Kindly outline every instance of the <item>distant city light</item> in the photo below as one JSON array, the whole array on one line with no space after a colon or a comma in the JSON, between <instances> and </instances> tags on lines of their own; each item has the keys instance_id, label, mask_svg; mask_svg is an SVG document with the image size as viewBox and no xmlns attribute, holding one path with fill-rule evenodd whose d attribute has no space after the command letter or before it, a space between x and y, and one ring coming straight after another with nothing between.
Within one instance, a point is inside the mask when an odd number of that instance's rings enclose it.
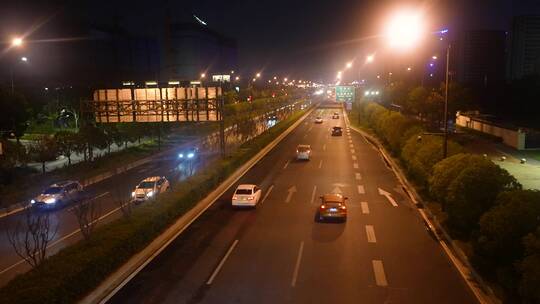
<instances>
[{"instance_id":1,"label":"distant city light","mask_svg":"<svg viewBox=\"0 0 540 304\"><path fill-rule=\"evenodd\" d=\"M262 75L259 73L258 73L256 74L256 78L258 78Z\"/></svg>"},{"instance_id":2,"label":"distant city light","mask_svg":"<svg viewBox=\"0 0 540 304\"><path fill-rule=\"evenodd\" d=\"M205 73L201 73L200 77L201 75L201 78L205 78L206 76L206 74Z\"/></svg>"},{"instance_id":3,"label":"distant city light","mask_svg":"<svg viewBox=\"0 0 540 304\"><path fill-rule=\"evenodd\" d=\"M27 62L28 60L28 58L26 57L21 57L21 61Z\"/></svg>"},{"instance_id":4,"label":"distant city light","mask_svg":"<svg viewBox=\"0 0 540 304\"><path fill-rule=\"evenodd\" d=\"M433 60L437 60L438 58L438 57L434 55L433 57L432 55L432 58Z\"/></svg>"},{"instance_id":5,"label":"distant city light","mask_svg":"<svg viewBox=\"0 0 540 304\"><path fill-rule=\"evenodd\" d=\"M346 65L347 70L348 69L352 67L352 62L348 62Z\"/></svg>"},{"instance_id":6,"label":"distant city light","mask_svg":"<svg viewBox=\"0 0 540 304\"><path fill-rule=\"evenodd\" d=\"M206 22L202 20L198 17L195 15L192 16L197 20L197 21L203 25L205 25L206 27L207 23Z\"/></svg>"},{"instance_id":7,"label":"distant city light","mask_svg":"<svg viewBox=\"0 0 540 304\"><path fill-rule=\"evenodd\" d=\"M432 67L435 65L432 63L430 63L429 66Z\"/></svg>"},{"instance_id":8,"label":"distant city light","mask_svg":"<svg viewBox=\"0 0 540 304\"><path fill-rule=\"evenodd\" d=\"M412 69L413 68L409 67L408 66L407 71L411 71Z\"/></svg>"}]
</instances>

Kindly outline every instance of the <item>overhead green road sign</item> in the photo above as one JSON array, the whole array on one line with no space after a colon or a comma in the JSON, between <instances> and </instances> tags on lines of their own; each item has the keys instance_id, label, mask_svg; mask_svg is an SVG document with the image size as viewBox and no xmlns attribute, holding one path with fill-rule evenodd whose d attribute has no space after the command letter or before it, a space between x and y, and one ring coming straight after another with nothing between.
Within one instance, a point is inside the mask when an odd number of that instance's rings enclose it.
<instances>
[{"instance_id":1,"label":"overhead green road sign","mask_svg":"<svg viewBox=\"0 0 540 304\"><path fill-rule=\"evenodd\" d=\"M336 86L335 90L336 92L336 101L339 102L353 102L355 97L355 90L354 86Z\"/></svg>"}]
</instances>

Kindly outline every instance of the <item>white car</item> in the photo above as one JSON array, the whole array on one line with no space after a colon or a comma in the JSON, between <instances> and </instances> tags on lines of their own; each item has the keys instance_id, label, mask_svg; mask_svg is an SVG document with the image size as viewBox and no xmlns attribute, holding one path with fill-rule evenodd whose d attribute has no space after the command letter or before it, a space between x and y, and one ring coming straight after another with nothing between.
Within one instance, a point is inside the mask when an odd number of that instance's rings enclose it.
<instances>
[{"instance_id":1,"label":"white car","mask_svg":"<svg viewBox=\"0 0 540 304\"><path fill-rule=\"evenodd\" d=\"M132 193L132 200L136 202L142 202L154 198L158 195L170 189L170 184L168 180L164 177L156 176L152 176L154 177L149 177L140 182L136 187Z\"/></svg>"},{"instance_id":2,"label":"white car","mask_svg":"<svg viewBox=\"0 0 540 304\"><path fill-rule=\"evenodd\" d=\"M36 197L30 201L32 207L36 208L51 209L65 205L76 201L82 198L83 191L83 187L79 182L75 181L64 181L51 185L40 194Z\"/></svg>"},{"instance_id":3,"label":"white car","mask_svg":"<svg viewBox=\"0 0 540 304\"><path fill-rule=\"evenodd\" d=\"M296 151L296 156L297 160L308 160L310 159L311 149L310 145L298 145Z\"/></svg>"},{"instance_id":4,"label":"white car","mask_svg":"<svg viewBox=\"0 0 540 304\"><path fill-rule=\"evenodd\" d=\"M324 123L323 122L323 121L322 117L318 116L317 118L316 116L315 123L320 124Z\"/></svg>"},{"instance_id":5,"label":"white car","mask_svg":"<svg viewBox=\"0 0 540 304\"><path fill-rule=\"evenodd\" d=\"M262 191L257 185L251 184L240 184L235 191L232 198L232 207L255 207L260 200Z\"/></svg>"}]
</instances>

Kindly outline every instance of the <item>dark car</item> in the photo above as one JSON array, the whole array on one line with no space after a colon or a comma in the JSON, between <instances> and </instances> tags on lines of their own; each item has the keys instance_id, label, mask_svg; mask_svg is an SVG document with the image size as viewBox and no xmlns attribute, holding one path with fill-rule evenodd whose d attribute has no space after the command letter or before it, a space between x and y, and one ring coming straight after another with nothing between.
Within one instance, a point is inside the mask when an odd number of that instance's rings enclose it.
<instances>
[{"instance_id":1,"label":"dark car","mask_svg":"<svg viewBox=\"0 0 540 304\"><path fill-rule=\"evenodd\" d=\"M339 119L339 113L338 112L334 112L332 118L333 119Z\"/></svg>"},{"instance_id":2,"label":"dark car","mask_svg":"<svg viewBox=\"0 0 540 304\"><path fill-rule=\"evenodd\" d=\"M178 155L178 159L180 162L189 161L195 161L199 160L199 148L197 147L191 147L181 150Z\"/></svg>"},{"instance_id":3,"label":"dark car","mask_svg":"<svg viewBox=\"0 0 540 304\"><path fill-rule=\"evenodd\" d=\"M342 136L342 128L337 126L335 126L332 129L332 131L331 135L334 136Z\"/></svg>"},{"instance_id":4,"label":"dark car","mask_svg":"<svg viewBox=\"0 0 540 304\"><path fill-rule=\"evenodd\" d=\"M348 198L343 196L340 194L326 194L321 197L321 204L318 210L318 220L322 221L330 219L337 219L345 222L347 218L347 210L345 202Z\"/></svg>"}]
</instances>

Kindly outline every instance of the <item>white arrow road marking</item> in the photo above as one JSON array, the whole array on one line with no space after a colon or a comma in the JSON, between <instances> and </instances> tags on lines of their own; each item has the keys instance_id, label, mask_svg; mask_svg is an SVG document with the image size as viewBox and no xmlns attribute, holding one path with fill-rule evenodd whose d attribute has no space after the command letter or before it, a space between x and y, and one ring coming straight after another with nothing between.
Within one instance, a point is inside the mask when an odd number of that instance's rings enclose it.
<instances>
[{"instance_id":1,"label":"white arrow road marking","mask_svg":"<svg viewBox=\"0 0 540 304\"><path fill-rule=\"evenodd\" d=\"M271 185L264 196L260 203L260 204L264 203L264 202L271 192L274 187L274 185Z\"/></svg>"},{"instance_id":2,"label":"white arrow road marking","mask_svg":"<svg viewBox=\"0 0 540 304\"><path fill-rule=\"evenodd\" d=\"M358 169L359 168L358 163L353 163L353 168Z\"/></svg>"},{"instance_id":3,"label":"white arrow road marking","mask_svg":"<svg viewBox=\"0 0 540 304\"><path fill-rule=\"evenodd\" d=\"M290 162L290 160L288 160L285 164L283 168L284 169L286 169L288 166Z\"/></svg>"},{"instance_id":4,"label":"white arrow road marking","mask_svg":"<svg viewBox=\"0 0 540 304\"><path fill-rule=\"evenodd\" d=\"M312 195L311 194L311 199L310 203L313 204L314 202L315 197L317 188L316 184L313 188Z\"/></svg>"},{"instance_id":5,"label":"white arrow road marking","mask_svg":"<svg viewBox=\"0 0 540 304\"><path fill-rule=\"evenodd\" d=\"M376 238L374 228L372 225L367 225L365 226L367 237L367 239L369 243L376 243Z\"/></svg>"},{"instance_id":6,"label":"white arrow road marking","mask_svg":"<svg viewBox=\"0 0 540 304\"><path fill-rule=\"evenodd\" d=\"M381 260L373 260L372 262L376 285L379 286L386 286L388 285L385 274L383 264Z\"/></svg>"},{"instance_id":7,"label":"white arrow road marking","mask_svg":"<svg viewBox=\"0 0 540 304\"><path fill-rule=\"evenodd\" d=\"M355 173L355 179L357 180L361 180L362 178L360 173Z\"/></svg>"},{"instance_id":8,"label":"white arrow road marking","mask_svg":"<svg viewBox=\"0 0 540 304\"><path fill-rule=\"evenodd\" d=\"M394 199L392 197L390 193L380 188L378 188L378 190L379 194L385 196L391 204L395 207L399 206L398 205Z\"/></svg>"},{"instance_id":9,"label":"white arrow road marking","mask_svg":"<svg viewBox=\"0 0 540 304\"><path fill-rule=\"evenodd\" d=\"M287 197L285 201L287 203L289 203L291 199L293 194L297 192L297 188L294 186L293 186L288 189L288 193Z\"/></svg>"},{"instance_id":10,"label":"white arrow road marking","mask_svg":"<svg viewBox=\"0 0 540 304\"><path fill-rule=\"evenodd\" d=\"M363 215L364 214L368 214L370 213L368 203L366 202L361 202L361 207Z\"/></svg>"},{"instance_id":11,"label":"white arrow road marking","mask_svg":"<svg viewBox=\"0 0 540 304\"><path fill-rule=\"evenodd\" d=\"M357 190L359 194L365 194L365 190L363 185L357 185Z\"/></svg>"},{"instance_id":12,"label":"white arrow road marking","mask_svg":"<svg viewBox=\"0 0 540 304\"><path fill-rule=\"evenodd\" d=\"M342 192L340 188L336 186L333 190L332 193L335 194L342 194Z\"/></svg>"}]
</instances>

